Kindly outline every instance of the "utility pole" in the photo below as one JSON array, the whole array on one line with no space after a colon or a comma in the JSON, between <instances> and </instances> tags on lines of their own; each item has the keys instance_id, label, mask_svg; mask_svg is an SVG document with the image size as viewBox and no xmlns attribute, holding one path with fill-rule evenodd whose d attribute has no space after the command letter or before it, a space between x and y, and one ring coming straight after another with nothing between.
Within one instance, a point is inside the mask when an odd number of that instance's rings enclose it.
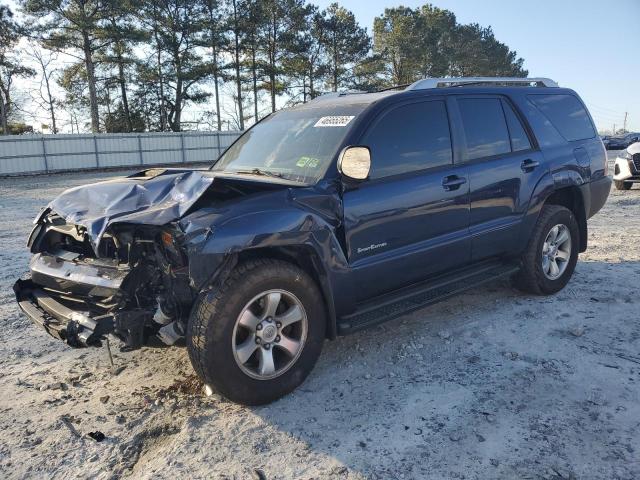
<instances>
[{"instance_id":1,"label":"utility pole","mask_svg":"<svg viewBox=\"0 0 640 480\"><path fill-rule=\"evenodd\" d=\"M623 131L626 132L626 128L628 112L625 112L624 119L623 127Z\"/></svg>"},{"instance_id":2,"label":"utility pole","mask_svg":"<svg viewBox=\"0 0 640 480\"><path fill-rule=\"evenodd\" d=\"M614 122L613 127L613 135L616 135L616 125Z\"/></svg>"}]
</instances>

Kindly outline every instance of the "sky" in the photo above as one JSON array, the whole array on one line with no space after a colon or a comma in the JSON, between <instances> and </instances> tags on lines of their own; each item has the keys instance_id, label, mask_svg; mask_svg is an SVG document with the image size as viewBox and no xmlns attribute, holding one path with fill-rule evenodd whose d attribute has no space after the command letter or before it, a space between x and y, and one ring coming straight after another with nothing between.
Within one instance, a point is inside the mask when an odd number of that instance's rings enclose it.
<instances>
[{"instance_id":1,"label":"sky","mask_svg":"<svg viewBox=\"0 0 640 480\"><path fill-rule=\"evenodd\" d=\"M627 129L640 131L640 0L537 0L533 1L505 0L433 0L427 3L452 11L456 16L459 23L478 23L483 26L491 26L497 39L507 45L525 60L524 65L530 76L547 77L557 81L561 86L574 89L588 106L599 130L610 130L615 122L617 129L622 127L625 112L628 112ZM373 19L383 13L385 8L401 5L414 8L423 5L426 1L406 0L399 2L387 0L350 0L339 3L353 12L360 24L372 32ZM323 8L335 0L316 0L312 2Z\"/></svg>"},{"instance_id":2,"label":"sky","mask_svg":"<svg viewBox=\"0 0 640 480\"><path fill-rule=\"evenodd\" d=\"M524 65L530 76L548 77L558 82L560 86L572 88L582 97L594 118L599 131L621 128L627 112L627 130L640 132L640 0L541 0L529 1L507 0L432 0L432 5L452 11L460 23L478 23L483 26L491 26L497 39L507 45L525 60ZM350 0L337 2L354 13L359 23L372 33L373 19L384 12L385 8L402 5L416 8L427 2L416 0ZM337 0L308 0L322 8ZM10 4L16 10L14 0L4 0ZM46 113L41 117L46 123Z\"/></svg>"}]
</instances>

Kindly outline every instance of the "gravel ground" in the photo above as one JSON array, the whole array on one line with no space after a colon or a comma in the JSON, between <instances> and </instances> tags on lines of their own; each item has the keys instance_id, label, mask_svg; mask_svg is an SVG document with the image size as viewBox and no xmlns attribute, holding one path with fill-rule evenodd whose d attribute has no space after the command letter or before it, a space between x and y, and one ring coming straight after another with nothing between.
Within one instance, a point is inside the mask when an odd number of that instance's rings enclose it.
<instances>
[{"instance_id":1,"label":"gravel ground","mask_svg":"<svg viewBox=\"0 0 640 480\"><path fill-rule=\"evenodd\" d=\"M574 277L566 289L552 297L526 296L500 281L367 331L327 343L317 367L303 386L287 397L266 407L245 408L216 396L204 397L183 349L144 349L130 353L114 353L116 369L111 369L105 349L72 350L38 330L18 313L10 286L26 268L29 255L23 244L38 209L67 187L116 175L101 173L0 180L0 358L0 478L171 478L304 479L523 478L640 478L640 330L638 284L640 268L640 188L612 193L604 209L590 221L589 250L581 255ZM107 437L99 443L87 435L98 430Z\"/></svg>"}]
</instances>

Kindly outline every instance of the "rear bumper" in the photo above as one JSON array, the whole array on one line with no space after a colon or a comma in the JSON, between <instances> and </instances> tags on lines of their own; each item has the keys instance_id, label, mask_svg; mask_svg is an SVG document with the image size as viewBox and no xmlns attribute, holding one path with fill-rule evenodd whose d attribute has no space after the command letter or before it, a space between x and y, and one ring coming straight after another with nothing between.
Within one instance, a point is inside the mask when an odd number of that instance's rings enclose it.
<instances>
[{"instance_id":1,"label":"rear bumper","mask_svg":"<svg viewBox=\"0 0 640 480\"><path fill-rule=\"evenodd\" d=\"M590 182L582 186L583 199L585 202L586 216L589 218L596 214L605 204L611 190L612 179L610 176L606 176Z\"/></svg>"},{"instance_id":2,"label":"rear bumper","mask_svg":"<svg viewBox=\"0 0 640 480\"><path fill-rule=\"evenodd\" d=\"M100 346L102 337L114 330L114 320L112 315L102 315L96 318L92 318L86 313L73 310L58 301L54 297L31 280L18 280L13 287L19 307L23 313L37 325L53 337L66 342L69 346L76 347Z\"/></svg>"}]
</instances>

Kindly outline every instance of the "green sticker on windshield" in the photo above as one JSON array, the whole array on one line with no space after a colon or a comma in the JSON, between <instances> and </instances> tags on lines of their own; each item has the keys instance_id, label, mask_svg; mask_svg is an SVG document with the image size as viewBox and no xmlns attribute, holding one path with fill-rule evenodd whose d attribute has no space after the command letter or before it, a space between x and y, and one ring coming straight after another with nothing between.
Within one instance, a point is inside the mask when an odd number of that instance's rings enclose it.
<instances>
[{"instance_id":1,"label":"green sticker on windshield","mask_svg":"<svg viewBox=\"0 0 640 480\"><path fill-rule=\"evenodd\" d=\"M320 160L316 158L304 156L303 156L299 158L300 159L296 162L296 166L302 168L313 168L313 169L317 168L320 164Z\"/></svg>"}]
</instances>

